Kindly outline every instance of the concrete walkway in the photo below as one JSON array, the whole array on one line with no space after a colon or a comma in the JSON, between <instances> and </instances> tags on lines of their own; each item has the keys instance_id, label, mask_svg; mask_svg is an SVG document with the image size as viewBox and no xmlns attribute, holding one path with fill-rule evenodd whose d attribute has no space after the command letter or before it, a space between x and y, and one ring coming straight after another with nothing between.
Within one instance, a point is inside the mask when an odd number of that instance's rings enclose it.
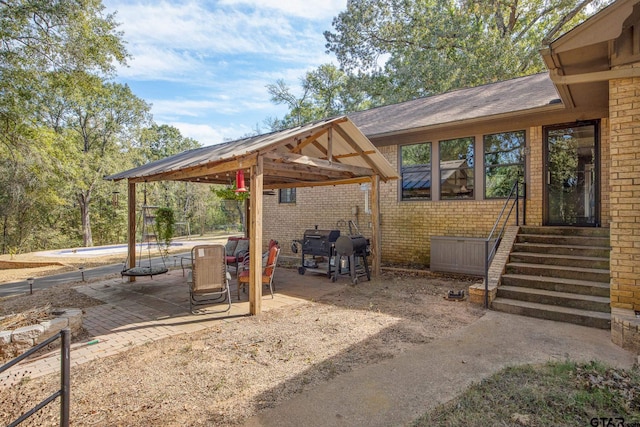
<instances>
[{"instance_id":1,"label":"concrete walkway","mask_svg":"<svg viewBox=\"0 0 640 427\"><path fill-rule=\"evenodd\" d=\"M478 321L457 331L454 335L437 340L388 360L347 373L262 413L248 420L246 426L298 427L365 426L371 427L406 426L431 409L454 398L471 385L508 366L566 360L581 361L598 360L617 367L630 368L636 359L634 355L612 344L608 331L490 311Z\"/></svg>"}]
</instances>

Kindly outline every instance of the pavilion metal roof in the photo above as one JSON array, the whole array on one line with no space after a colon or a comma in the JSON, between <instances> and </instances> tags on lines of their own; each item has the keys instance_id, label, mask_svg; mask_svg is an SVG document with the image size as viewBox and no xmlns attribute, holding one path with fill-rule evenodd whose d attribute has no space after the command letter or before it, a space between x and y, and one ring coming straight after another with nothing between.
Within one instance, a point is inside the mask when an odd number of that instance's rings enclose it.
<instances>
[{"instance_id":1,"label":"pavilion metal roof","mask_svg":"<svg viewBox=\"0 0 640 427\"><path fill-rule=\"evenodd\" d=\"M328 185L338 183L356 182L377 175L384 181L398 178L395 170L377 149L349 118L344 116L323 120L285 130L191 150L122 172L104 178L115 181L127 179L131 182L170 180L228 184L238 169L246 170L261 157L264 163L264 188L303 187L313 185Z\"/></svg>"}]
</instances>

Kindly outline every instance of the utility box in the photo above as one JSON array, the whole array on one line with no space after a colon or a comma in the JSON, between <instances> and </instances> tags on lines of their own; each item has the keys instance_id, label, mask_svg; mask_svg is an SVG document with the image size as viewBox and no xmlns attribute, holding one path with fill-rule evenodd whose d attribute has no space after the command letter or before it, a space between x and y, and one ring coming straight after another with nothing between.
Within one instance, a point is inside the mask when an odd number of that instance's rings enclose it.
<instances>
[{"instance_id":1,"label":"utility box","mask_svg":"<svg viewBox=\"0 0 640 427\"><path fill-rule=\"evenodd\" d=\"M485 238L480 238L449 236L433 236L430 238L431 246L430 270L434 272L447 272L483 276L485 272L485 260L487 256L485 249ZM490 250L496 240L489 241L489 250Z\"/></svg>"}]
</instances>

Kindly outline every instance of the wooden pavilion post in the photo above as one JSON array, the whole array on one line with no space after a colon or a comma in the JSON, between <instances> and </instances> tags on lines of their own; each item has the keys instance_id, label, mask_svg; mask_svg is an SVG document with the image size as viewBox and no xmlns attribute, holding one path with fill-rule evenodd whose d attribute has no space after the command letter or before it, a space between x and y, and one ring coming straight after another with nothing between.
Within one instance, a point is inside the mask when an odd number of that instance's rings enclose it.
<instances>
[{"instance_id":1,"label":"wooden pavilion post","mask_svg":"<svg viewBox=\"0 0 640 427\"><path fill-rule=\"evenodd\" d=\"M261 313L262 290L262 247L263 219L263 157L259 156L257 160L257 164L251 167L250 196L250 267L249 299L250 315L257 315Z\"/></svg>"},{"instance_id":2,"label":"wooden pavilion post","mask_svg":"<svg viewBox=\"0 0 640 427\"><path fill-rule=\"evenodd\" d=\"M380 203L380 179L378 174L371 177L371 208L372 230L372 274L374 277L380 275L381 271L381 228Z\"/></svg>"},{"instance_id":3,"label":"wooden pavilion post","mask_svg":"<svg viewBox=\"0 0 640 427\"><path fill-rule=\"evenodd\" d=\"M135 182L128 181L128 258L127 256L128 263L126 267L127 269L135 267L136 263L136 186ZM135 276L129 276L129 282L135 282Z\"/></svg>"},{"instance_id":4,"label":"wooden pavilion post","mask_svg":"<svg viewBox=\"0 0 640 427\"><path fill-rule=\"evenodd\" d=\"M251 200L247 198L244 202L244 233L245 237L250 237L251 223L250 215L251 209Z\"/></svg>"}]
</instances>

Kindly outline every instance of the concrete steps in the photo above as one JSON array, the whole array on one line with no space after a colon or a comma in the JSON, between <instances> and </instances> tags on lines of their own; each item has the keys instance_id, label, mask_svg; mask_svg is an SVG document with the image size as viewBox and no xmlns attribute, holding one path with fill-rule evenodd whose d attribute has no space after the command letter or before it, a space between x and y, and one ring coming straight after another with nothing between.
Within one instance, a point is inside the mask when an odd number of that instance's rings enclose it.
<instances>
[{"instance_id":1,"label":"concrete steps","mask_svg":"<svg viewBox=\"0 0 640 427\"><path fill-rule=\"evenodd\" d=\"M567 322L593 327L606 329L610 328L609 253L609 229L595 228L552 227L522 227L514 244L492 306L495 310L534 317Z\"/></svg>"},{"instance_id":2,"label":"concrete steps","mask_svg":"<svg viewBox=\"0 0 640 427\"><path fill-rule=\"evenodd\" d=\"M602 329L610 329L610 313L588 311L579 309L557 306L552 309L548 305L523 301L496 298L492 304L492 308L498 311L527 316L570 323Z\"/></svg>"}]
</instances>

